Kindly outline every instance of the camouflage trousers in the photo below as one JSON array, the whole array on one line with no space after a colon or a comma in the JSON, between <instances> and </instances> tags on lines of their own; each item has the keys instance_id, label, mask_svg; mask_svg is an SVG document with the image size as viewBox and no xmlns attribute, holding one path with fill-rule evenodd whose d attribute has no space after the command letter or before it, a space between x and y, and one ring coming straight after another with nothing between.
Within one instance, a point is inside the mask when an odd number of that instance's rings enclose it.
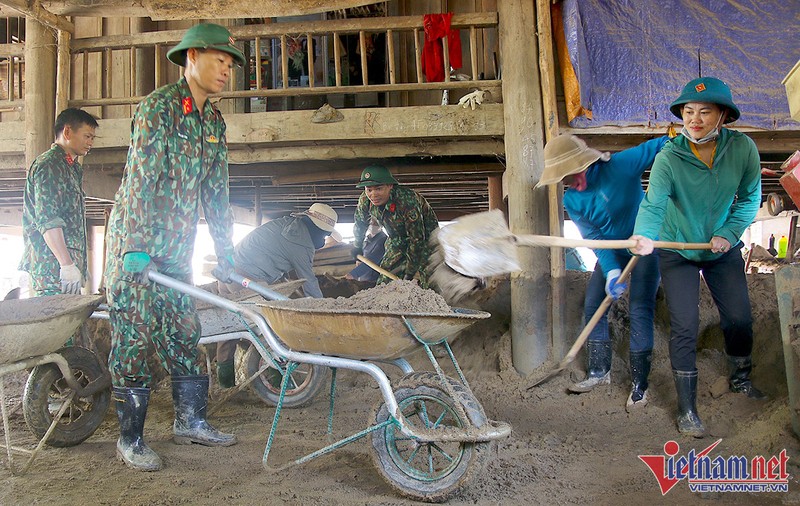
<instances>
[{"instance_id":1,"label":"camouflage trousers","mask_svg":"<svg viewBox=\"0 0 800 506\"><path fill-rule=\"evenodd\" d=\"M428 276L426 270L426 265L413 265L409 262L407 251L408 247L405 241L393 238L388 238L385 243L385 252L381 262L381 267L386 270L396 275L401 279L412 279L417 278L421 287L428 288ZM381 274L377 280L377 284L387 283L392 280ZM427 263L428 256L426 251L423 259Z\"/></svg>"},{"instance_id":2,"label":"camouflage trousers","mask_svg":"<svg viewBox=\"0 0 800 506\"><path fill-rule=\"evenodd\" d=\"M196 375L203 374L198 358L198 343L201 332L193 298L170 288L154 284L143 285L119 279L111 285L109 295L110 319L112 330L112 345L108 363L113 385L120 387L150 387L153 378L147 362L148 356L154 353L161 365L172 375Z\"/></svg>"}]
</instances>

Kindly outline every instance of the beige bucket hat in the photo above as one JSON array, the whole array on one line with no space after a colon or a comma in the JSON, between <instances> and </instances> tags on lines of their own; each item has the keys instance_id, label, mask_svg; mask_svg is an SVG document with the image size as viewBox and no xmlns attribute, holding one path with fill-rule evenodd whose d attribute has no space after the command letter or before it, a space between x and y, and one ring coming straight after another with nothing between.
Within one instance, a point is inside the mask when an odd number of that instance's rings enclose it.
<instances>
[{"instance_id":1,"label":"beige bucket hat","mask_svg":"<svg viewBox=\"0 0 800 506\"><path fill-rule=\"evenodd\" d=\"M324 231L330 232L334 232L338 217L337 212L327 205L322 203L315 203L310 206L308 210L296 213L292 213L292 216L308 216L315 225Z\"/></svg>"},{"instance_id":2,"label":"beige bucket hat","mask_svg":"<svg viewBox=\"0 0 800 506\"><path fill-rule=\"evenodd\" d=\"M541 178L535 188L560 182L564 177L582 172L598 160L608 161L610 157L609 152L601 152L590 147L581 139L575 135L567 134L556 137L546 144L544 149L545 161L545 167Z\"/></svg>"}]
</instances>

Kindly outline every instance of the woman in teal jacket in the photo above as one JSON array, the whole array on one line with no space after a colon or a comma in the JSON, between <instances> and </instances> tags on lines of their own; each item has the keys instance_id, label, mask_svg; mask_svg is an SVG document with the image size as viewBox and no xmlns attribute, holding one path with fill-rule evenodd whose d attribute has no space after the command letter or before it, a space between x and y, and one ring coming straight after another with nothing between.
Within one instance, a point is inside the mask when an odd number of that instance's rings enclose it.
<instances>
[{"instance_id":1,"label":"woman in teal jacket","mask_svg":"<svg viewBox=\"0 0 800 506\"><path fill-rule=\"evenodd\" d=\"M712 250L660 250L660 269L671 320L670 357L678 398L678 430L683 433L702 438L705 430L696 410L697 375L696 351L699 323L699 281L701 272L718 308L730 367L729 384L731 391L761 399L765 396L753 386L750 379L753 338L751 309L742 255L740 238L756 216L761 199L760 161L755 143L747 135L721 127L725 123L734 121L741 116L727 85L718 79L706 76L689 82L670 107L671 112L683 120L682 134L669 142L656 157L651 173L648 190L638 213L632 238L637 240L637 246L631 250L634 254L645 255L652 253L654 239L684 242L711 242Z\"/></svg>"}]
</instances>

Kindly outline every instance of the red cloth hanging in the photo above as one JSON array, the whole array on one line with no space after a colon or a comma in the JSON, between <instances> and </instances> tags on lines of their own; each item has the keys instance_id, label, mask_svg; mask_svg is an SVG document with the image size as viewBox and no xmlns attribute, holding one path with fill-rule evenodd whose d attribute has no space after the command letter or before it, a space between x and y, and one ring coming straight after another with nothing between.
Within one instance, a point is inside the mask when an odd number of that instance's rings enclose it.
<instances>
[{"instance_id":1,"label":"red cloth hanging","mask_svg":"<svg viewBox=\"0 0 800 506\"><path fill-rule=\"evenodd\" d=\"M449 51L448 51L450 66L456 69L462 67L462 58L460 34L458 30L451 29L451 20L454 13L428 14L424 15L423 23L425 38L421 59L423 72L428 82L442 82L445 78L443 47L442 38L447 37Z\"/></svg>"}]
</instances>

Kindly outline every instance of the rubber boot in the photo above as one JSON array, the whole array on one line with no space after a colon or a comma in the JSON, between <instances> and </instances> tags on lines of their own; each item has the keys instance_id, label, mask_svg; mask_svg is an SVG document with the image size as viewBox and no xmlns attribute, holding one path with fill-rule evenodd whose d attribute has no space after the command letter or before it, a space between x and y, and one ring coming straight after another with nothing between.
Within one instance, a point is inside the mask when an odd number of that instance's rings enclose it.
<instances>
[{"instance_id":1,"label":"rubber boot","mask_svg":"<svg viewBox=\"0 0 800 506\"><path fill-rule=\"evenodd\" d=\"M592 390L599 385L606 385L610 384L610 374L612 351L612 344L610 340L606 341L593 341L589 340L587 344L588 362L588 375L586 379L569 387L570 391L576 393L584 393Z\"/></svg>"},{"instance_id":2,"label":"rubber boot","mask_svg":"<svg viewBox=\"0 0 800 506\"><path fill-rule=\"evenodd\" d=\"M149 402L150 388L140 388L113 387L113 395L120 427L120 436L117 442L116 449L117 457L129 467L140 471L156 471L162 469L162 462L160 458L143 440L143 429Z\"/></svg>"},{"instance_id":3,"label":"rubber boot","mask_svg":"<svg viewBox=\"0 0 800 506\"><path fill-rule=\"evenodd\" d=\"M630 352L630 370L632 385L630 393L626 403L626 411L630 412L637 409L645 407L648 403L647 393L648 383L648 379L651 367L652 349L646 351Z\"/></svg>"},{"instance_id":4,"label":"rubber boot","mask_svg":"<svg viewBox=\"0 0 800 506\"><path fill-rule=\"evenodd\" d=\"M218 362L216 367L217 369L217 375L219 386L226 389L234 387L235 383L234 360L230 359L222 362Z\"/></svg>"},{"instance_id":5,"label":"rubber boot","mask_svg":"<svg viewBox=\"0 0 800 506\"><path fill-rule=\"evenodd\" d=\"M680 433L699 438L703 437L705 433L705 429L697 413L696 402L697 385L698 371L681 371L673 370L673 374L678 398L678 410L677 425Z\"/></svg>"},{"instance_id":6,"label":"rubber boot","mask_svg":"<svg viewBox=\"0 0 800 506\"><path fill-rule=\"evenodd\" d=\"M194 375L192 376L172 376L172 388L175 417L173 428L174 440L176 444L187 444L196 443L208 446L229 446L237 443L234 435L220 432L206 421L206 411L208 400L209 377L204 375Z\"/></svg>"},{"instance_id":7,"label":"rubber boot","mask_svg":"<svg viewBox=\"0 0 800 506\"><path fill-rule=\"evenodd\" d=\"M738 393L742 393L753 399L760 400L766 400L767 396L753 386L750 377L752 369L752 363L751 356L737 357L728 355L728 361L730 374L729 377L729 387L731 392Z\"/></svg>"}]
</instances>

